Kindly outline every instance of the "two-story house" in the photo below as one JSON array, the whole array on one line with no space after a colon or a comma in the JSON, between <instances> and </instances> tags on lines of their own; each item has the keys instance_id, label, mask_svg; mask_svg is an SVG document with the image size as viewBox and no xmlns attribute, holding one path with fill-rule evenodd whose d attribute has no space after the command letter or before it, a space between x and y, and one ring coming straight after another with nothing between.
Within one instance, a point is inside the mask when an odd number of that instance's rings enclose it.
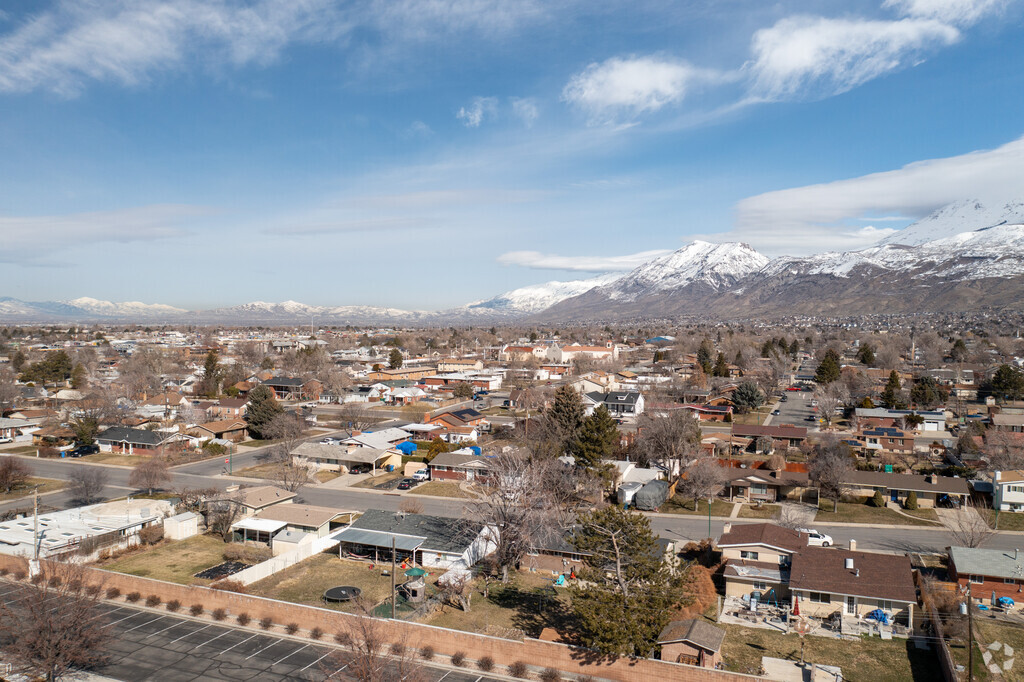
<instances>
[{"instance_id":1,"label":"two-story house","mask_svg":"<svg viewBox=\"0 0 1024 682\"><path fill-rule=\"evenodd\" d=\"M804 533L769 523L727 525L718 543L725 563L724 575L726 596L741 597L757 592L765 600L781 601L789 598L790 566L794 555L807 548L808 536Z\"/></svg>"}]
</instances>

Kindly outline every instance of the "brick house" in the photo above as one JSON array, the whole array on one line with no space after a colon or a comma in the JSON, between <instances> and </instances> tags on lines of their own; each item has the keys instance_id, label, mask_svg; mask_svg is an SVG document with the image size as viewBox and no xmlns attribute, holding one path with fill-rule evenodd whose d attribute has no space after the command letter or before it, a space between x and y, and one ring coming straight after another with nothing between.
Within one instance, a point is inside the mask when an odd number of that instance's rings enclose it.
<instances>
[{"instance_id":1,"label":"brick house","mask_svg":"<svg viewBox=\"0 0 1024 682\"><path fill-rule=\"evenodd\" d=\"M979 602L991 598L993 594L997 597L1008 597L1020 602L1024 585L1024 553L1016 549L1010 550L957 547L949 547L947 551L949 559L948 571L950 579L956 582L965 592L970 585L973 600Z\"/></svg>"},{"instance_id":2,"label":"brick house","mask_svg":"<svg viewBox=\"0 0 1024 682\"><path fill-rule=\"evenodd\" d=\"M689 619L687 620L670 622L659 635L658 642L661 648L661 660L715 669L721 662L720 650L726 635L725 631L699 619Z\"/></svg>"},{"instance_id":3,"label":"brick house","mask_svg":"<svg viewBox=\"0 0 1024 682\"><path fill-rule=\"evenodd\" d=\"M487 478L490 474L488 460L470 450L466 449L458 451L438 454L428 465L430 472L430 480L436 480L470 481Z\"/></svg>"}]
</instances>

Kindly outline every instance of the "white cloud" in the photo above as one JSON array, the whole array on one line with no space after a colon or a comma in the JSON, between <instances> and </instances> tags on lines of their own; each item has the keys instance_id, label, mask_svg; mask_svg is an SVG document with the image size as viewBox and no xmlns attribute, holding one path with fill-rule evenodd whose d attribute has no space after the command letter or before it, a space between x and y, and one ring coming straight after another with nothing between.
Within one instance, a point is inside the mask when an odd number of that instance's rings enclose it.
<instances>
[{"instance_id":1,"label":"white cloud","mask_svg":"<svg viewBox=\"0 0 1024 682\"><path fill-rule=\"evenodd\" d=\"M528 127L532 127L539 115L539 109L536 100L532 98L512 98L511 101L513 113L517 117Z\"/></svg>"},{"instance_id":2,"label":"white cloud","mask_svg":"<svg viewBox=\"0 0 1024 682\"><path fill-rule=\"evenodd\" d=\"M586 111L594 118L600 120L613 120L621 115L634 116L641 113L657 111L666 105L678 102L683 99L690 85L696 80L710 77L710 72L699 70L684 62L660 57L635 57L623 58L615 57L600 63L592 63L580 73L573 76L563 90L562 96L563 100Z\"/></svg>"},{"instance_id":3,"label":"white cloud","mask_svg":"<svg viewBox=\"0 0 1024 682\"><path fill-rule=\"evenodd\" d=\"M159 72L177 67L201 53L205 65L267 63L276 58L280 50L292 40L316 40L330 35L331 0L295 0L285 3L264 0L250 4L229 0L212 4L198 0L160 0L85 2L60 2L53 10L40 13L0 38L0 91L25 92L43 88L69 97L78 93L89 80L135 85Z\"/></svg>"},{"instance_id":4,"label":"white cloud","mask_svg":"<svg viewBox=\"0 0 1024 682\"><path fill-rule=\"evenodd\" d=\"M497 111L497 102L496 98L490 97L474 97L468 107L461 107L457 113L456 118L463 122L466 127L473 128L479 127L486 117L492 117L496 115Z\"/></svg>"},{"instance_id":5,"label":"white cloud","mask_svg":"<svg viewBox=\"0 0 1024 682\"><path fill-rule=\"evenodd\" d=\"M769 101L824 97L845 92L868 81L912 63L930 48L952 44L959 39L960 33L953 27L931 19L904 19L897 21L883 21L795 16L778 21L774 26L756 31L752 41L753 60L746 66L752 78L751 93L754 98Z\"/></svg>"},{"instance_id":6,"label":"white cloud","mask_svg":"<svg viewBox=\"0 0 1024 682\"><path fill-rule=\"evenodd\" d=\"M0 216L0 233L5 247L0 253L0 260L11 262L46 262L54 252L61 252L79 245L113 242L126 243L179 237L187 234L186 223L191 219L214 213L211 209L197 206L162 204L115 210L51 216Z\"/></svg>"},{"instance_id":7,"label":"white cloud","mask_svg":"<svg viewBox=\"0 0 1024 682\"><path fill-rule=\"evenodd\" d=\"M563 256L532 251L517 251L504 253L498 257L498 262L504 265L512 265L545 270L561 270L591 272L627 272L646 262L670 252L666 250L651 250L623 256Z\"/></svg>"},{"instance_id":8,"label":"white cloud","mask_svg":"<svg viewBox=\"0 0 1024 682\"><path fill-rule=\"evenodd\" d=\"M845 236L860 240L866 240L873 243L899 231L894 228L877 228L872 225L868 225L857 230L841 233Z\"/></svg>"},{"instance_id":9,"label":"white cloud","mask_svg":"<svg viewBox=\"0 0 1024 682\"><path fill-rule=\"evenodd\" d=\"M1020 179L1024 174L1024 137L994 149L974 152L958 156L914 162L895 170L875 173L855 178L770 192L745 199L738 203L735 228L727 233L702 235L712 241L743 241L766 253L799 255L827 250L860 248L882 238L887 228L851 230L850 223L874 214L896 214L920 218L953 201L974 197L994 205L1022 197Z\"/></svg>"},{"instance_id":10,"label":"white cloud","mask_svg":"<svg viewBox=\"0 0 1024 682\"><path fill-rule=\"evenodd\" d=\"M1007 5L1007 0L885 0L883 7L892 9L903 16L932 19L963 26L975 23L986 15L1001 11Z\"/></svg>"}]
</instances>

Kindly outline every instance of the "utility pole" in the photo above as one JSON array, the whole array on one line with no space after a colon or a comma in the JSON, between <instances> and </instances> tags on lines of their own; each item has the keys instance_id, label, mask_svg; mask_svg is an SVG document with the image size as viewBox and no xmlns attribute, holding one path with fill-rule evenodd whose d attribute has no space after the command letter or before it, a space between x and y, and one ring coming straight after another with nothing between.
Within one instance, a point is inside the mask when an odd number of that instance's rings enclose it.
<instances>
[{"instance_id":1,"label":"utility pole","mask_svg":"<svg viewBox=\"0 0 1024 682\"><path fill-rule=\"evenodd\" d=\"M973 625L973 608L971 584L969 577L968 582L968 598L967 602L968 618L969 643L968 656L968 682L974 682L973 668L974 648Z\"/></svg>"},{"instance_id":2,"label":"utility pole","mask_svg":"<svg viewBox=\"0 0 1024 682\"><path fill-rule=\"evenodd\" d=\"M391 581L391 618L395 620L396 614L396 546L396 542L394 536L392 538L392 558Z\"/></svg>"},{"instance_id":3,"label":"utility pole","mask_svg":"<svg viewBox=\"0 0 1024 682\"><path fill-rule=\"evenodd\" d=\"M34 519L33 532L33 558L36 563L39 559L38 519L38 485L35 486L33 497L34 510L33 515Z\"/></svg>"}]
</instances>

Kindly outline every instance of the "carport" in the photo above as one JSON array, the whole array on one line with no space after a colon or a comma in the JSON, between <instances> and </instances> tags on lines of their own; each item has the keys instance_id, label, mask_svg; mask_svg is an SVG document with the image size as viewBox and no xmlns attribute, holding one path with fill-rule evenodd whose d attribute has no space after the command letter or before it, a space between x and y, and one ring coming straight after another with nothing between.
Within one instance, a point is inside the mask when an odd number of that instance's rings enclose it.
<instances>
[{"instance_id":1,"label":"carport","mask_svg":"<svg viewBox=\"0 0 1024 682\"><path fill-rule=\"evenodd\" d=\"M416 536L350 527L332 536L340 542L339 551L341 558L371 559L375 562L391 560L393 548L396 561L401 562L408 559L417 564L416 553L427 539L423 536Z\"/></svg>"},{"instance_id":2,"label":"carport","mask_svg":"<svg viewBox=\"0 0 1024 682\"><path fill-rule=\"evenodd\" d=\"M245 542L252 541L269 545L273 536L279 531L287 526L287 522L251 517L237 522L231 526L234 542Z\"/></svg>"}]
</instances>

